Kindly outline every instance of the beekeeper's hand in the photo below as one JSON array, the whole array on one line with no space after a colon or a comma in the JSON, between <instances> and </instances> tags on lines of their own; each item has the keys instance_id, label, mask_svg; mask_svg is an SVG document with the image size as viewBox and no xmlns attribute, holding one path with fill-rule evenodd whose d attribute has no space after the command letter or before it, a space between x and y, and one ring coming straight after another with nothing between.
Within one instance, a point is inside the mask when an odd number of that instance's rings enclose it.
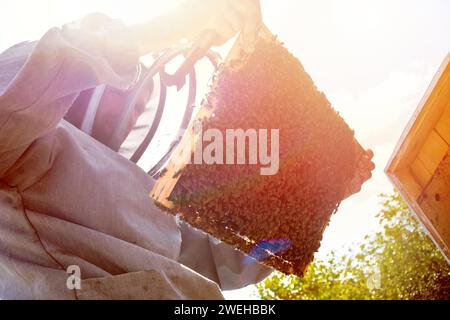
<instances>
[{"instance_id":1,"label":"beekeeper's hand","mask_svg":"<svg viewBox=\"0 0 450 320\"><path fill-rule=\"evenodd\" d=\"M192 40L196 39L207 30L215 32L216 38L213 45L221 45L238 33L242 31L242 37L247 48L251 48L254 44L257 34L262 22L260 4L259 0L185 0L180 9L186 20L186 37Z\"/></svg>"},{"instance_id":2,"label":"beekeeper's hand","mask_svg":"<svg viewBox=\"0 0 450 320\"><path fill-rule=\"evenodd\" d=\"M243 48L251 51L254 46L259 29L262 24L262 20L259 0L184 0L181 4L177 6L173 9L145 23L129 26L121 32L117 30L113 30L111 37L116 37L118 35L133 42L141 55L144 55L170 46L178 42L184 38L194 41L198 39L207 32L214 34L214 40L212 45L221 45L238 33L242 31Z\"/></svg>"},{"instance_id":3,"label":"beekeeper's hand","mask_svg":"<svg viewBox=\"0 0 450 320\"><path fill-rule=\"evenodd\" d=\"M375 164L372 161L374 154L372 150L367 150L359 162L357 171L355 176L348 188L345 198L350 196L361 191L362 185L372 177L372 172L375 168Z\"/></svg>"}]
</instances>

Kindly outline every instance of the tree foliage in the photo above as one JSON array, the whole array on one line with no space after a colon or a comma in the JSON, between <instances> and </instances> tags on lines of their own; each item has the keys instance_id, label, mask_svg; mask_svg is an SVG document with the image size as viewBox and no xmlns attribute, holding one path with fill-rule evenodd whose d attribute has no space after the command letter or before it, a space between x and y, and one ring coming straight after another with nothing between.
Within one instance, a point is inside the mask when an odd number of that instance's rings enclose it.
<instances>
[{"instance_id":1,"label":"tree foliage","mask_svg":"<svg viewBox=\"0 0 450 320\"><path fill-rule=\"evenodd\" d=\"M381 211L377 215L381 230L365 237L363 242L355 249L350 249L343 256L332 252L326 259L314 261L309 267L305 276L301 278L294 276L285 276L277 271L256 287L262 299L450 299L450 266L397 192L390 195L381 195L382 201Z\"/></svg>"}]
</instances>

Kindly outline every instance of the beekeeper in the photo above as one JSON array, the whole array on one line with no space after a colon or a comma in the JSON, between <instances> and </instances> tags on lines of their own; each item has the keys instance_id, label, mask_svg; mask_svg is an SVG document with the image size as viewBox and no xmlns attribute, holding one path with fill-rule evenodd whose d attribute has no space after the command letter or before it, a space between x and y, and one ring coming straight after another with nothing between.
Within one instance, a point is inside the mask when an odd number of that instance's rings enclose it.
<instances>
[{"instance_id":1,"label":"beekeeper","mask_svg":"<svg viewBox=\"0 0 450 320\"><path fill-rule=\"evenodd\" d=\"M20 43L0 54L0 299L223 299L221 289L235 289L260 281L272 271L255 261L251 263L240 253L212 238L177 221L174 217L158 210L148 195L155 181L137 166L99 142L110 134L114 125L117 105L113 98L116 91L127 92L139 79L138 57L177 42L182 38L195 39L205 30L214 30L217 35L216 45L222 43L241 30L247 46L252 47L261 18L258 0L186 0L179 7L145 24L126 26L101 14L91 15L78 22L51 29L38 41ZM102 83L112 88L110 98L107 91L101 101L99 115L94 124L97 140L78 129L77 115L85 110L85 93ZM361 163L361 170L350 193L358 190L363 182L370 177L371 164L369 154Z\"/></svg>"}]
</instances>

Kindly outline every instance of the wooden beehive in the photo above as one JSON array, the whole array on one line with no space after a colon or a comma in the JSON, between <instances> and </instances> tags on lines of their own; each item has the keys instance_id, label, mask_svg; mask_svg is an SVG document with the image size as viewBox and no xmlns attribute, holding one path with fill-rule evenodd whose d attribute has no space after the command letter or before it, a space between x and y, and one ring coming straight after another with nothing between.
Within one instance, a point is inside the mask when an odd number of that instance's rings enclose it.
<instances>
[{"instance_id":1,"label":"wooden beehive","mask_svg":"<svg viewBox=\"0 0 450 320\"><path fill-rule=\"evenodd\" d=\"M449 262L450 260L450 53L442 65L409 123L402 136L386 169L386 173L411 208L417 215Z\"/></svg>"},{"instance_id":2,"label":"wooden beehive","mask_svg":"<svg viewBox=\"0 0 450 320\"><path fill-rule=\"evenodd\" d=\"M331 216L345 195L345 189L354 176L358 162L364 151L354 138L354 133L331 106L323 93L319 92L301 64L267 29L263 27L255 51L250 54L242 52L239 39L216 76L209 93L196 117L207 125L222 130L226 128L280 128L280 172L273 177L261 177L252 166L227 165L208 166L186 165L191 155L192 146L199 137L195 135L192 126L188 129L151 193L157 204L173 214L179 213L183 220L271 266L285 273L301 275L319 247L322 236Z\"/></svg>"}]
</instances>

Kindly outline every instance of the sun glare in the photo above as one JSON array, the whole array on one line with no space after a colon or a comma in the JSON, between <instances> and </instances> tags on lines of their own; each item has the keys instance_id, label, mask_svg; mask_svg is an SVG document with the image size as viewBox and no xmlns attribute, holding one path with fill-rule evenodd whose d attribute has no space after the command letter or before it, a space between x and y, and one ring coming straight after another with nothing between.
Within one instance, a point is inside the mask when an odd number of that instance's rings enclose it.
<instances>
[{"instance_id":1,"label":"sun glare","mask_svg":"<svg viewBox=\"0 0 450 320\"><path fill-rule=\"evenodd\" d=\"M25 0L3 0L1 5L0 18L0 25L3 30L11 30L10 32L2 34L0 41L0 51L20 41L39 39L49 28L80 19L87 14L95 12L102 12L114 18L122 20L128 24L138 23L146 21L166 11L182 0L166 0L162 1L154 0L102 0L92 1L46 0L35 1ZM13 30L8 29L13 25Z\"/></svg>"}]
</instances>

